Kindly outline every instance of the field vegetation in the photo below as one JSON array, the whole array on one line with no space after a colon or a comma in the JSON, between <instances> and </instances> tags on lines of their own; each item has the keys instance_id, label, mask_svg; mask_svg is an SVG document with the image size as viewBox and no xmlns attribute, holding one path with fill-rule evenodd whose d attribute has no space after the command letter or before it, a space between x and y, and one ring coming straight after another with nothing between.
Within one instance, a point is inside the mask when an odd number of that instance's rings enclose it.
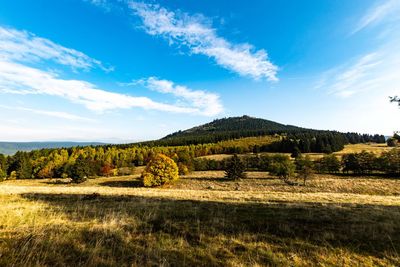
<instances>
[{"instance_id":1,"label":"field vegetation","mask_svg":"<svg viewBox=\"0 0 400 267\"><path fill-rule=\"evenodd\" d=\"M180 265L219 266L333 266L398 266L400 262L400 180L375 176L343 177L332 175L316 175L304 186L291 186L265 172L247 172L247 179L227 180L223 171L194 172L169 185L159 188L142 188L140 176L141 169L137 169L135 175L90 179L80 184L70 184L67 179L11 180L0 183L0 197L2 205L0 212L0 266L25 266L29 265L46 266L151 266L155 265L172 266Z\"/></svg>"},{"instance_id":2,"label":"field vegetation","mask_svg":"<svg viewBox=\"0 0 400 267\"><path fill-rule=\"evenodd\" d=\"M18 152L12 156L0 156L0 266L400 266L400 149L386 146L384 136L311 130L243 116L236 118L217 120L209 124L173 134L158 141L137 144L76 147Z\"/></svg>"}]
</instances>

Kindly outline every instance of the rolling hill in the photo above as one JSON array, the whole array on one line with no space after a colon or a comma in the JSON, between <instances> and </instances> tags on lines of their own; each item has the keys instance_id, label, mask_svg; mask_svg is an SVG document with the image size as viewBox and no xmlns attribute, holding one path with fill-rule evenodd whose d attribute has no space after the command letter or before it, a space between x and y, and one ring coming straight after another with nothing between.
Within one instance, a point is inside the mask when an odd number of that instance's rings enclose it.
<instances>
[{"instance_id":1,"label":"rolling hill","mask_svg":"<svg viewBox=\"0 0 400 267\"><path fill-rule=\"evenodd\" d=\"M151 143L159 145L184 145L206 143L213 143L221 141L247 137L263 136L268 135L294 132L305 131L314 131L312 130L291 125L287 125L264 119L251 117L246 115L239 117L234 117L218 119L206 124L194 127L183 131L179 131L166 136L165 137Z\"/></svg>"}]
</instances>

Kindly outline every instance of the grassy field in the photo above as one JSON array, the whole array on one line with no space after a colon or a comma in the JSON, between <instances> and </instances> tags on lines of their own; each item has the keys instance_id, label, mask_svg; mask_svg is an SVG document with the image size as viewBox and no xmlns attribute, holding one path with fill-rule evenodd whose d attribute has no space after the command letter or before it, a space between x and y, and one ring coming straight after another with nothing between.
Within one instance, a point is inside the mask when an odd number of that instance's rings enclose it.
<instances>
[{"instance_id":1,"label":"grassy field","mask_svg":"<svg viewBox=\"0 0 400 267\"><path fill-rule=\"evenodd\" d=\"M336 152L332 153L340 157L344 154L353 153L359 153L363 151L372 152L378 155L380 155L382 152L389 151L394 148L393 147L389 147L385 144L367 143L363 144L353 144L345 145L345 148L343 150ZM201 158L217 160L222 160L230 157L233 155L225 154L217 154L215 155L211 155L200 157ZM306 153L303 155L308 155L313 160L315 160L323 157L326 154L320 153ZM268 155L272 155L277 154L277 153L264 152L260 153L261 154ZM288 156L292 155L290 154L292 153L278 153L279 154L284 154Z\"/></svg>"},{"instance_id":2,"label":"grassy field","mask_svg":"<svg viewBox=\"0 0 400 267\"><path fill-rule=\"evenodd\" d=\"M151 189L141 188L137 175L131 176L93 179L79 185L68 184L66 180L19 180L0 183L0 266L178 266L385 266L400 266L400 180L371 177L352 177L318 176L311 180L308 186L289 186L263 172L250 172L247 179L236 182L224 181L222 172L196 172L182 178L174 185Z\"/></svg>"}]
</instances>

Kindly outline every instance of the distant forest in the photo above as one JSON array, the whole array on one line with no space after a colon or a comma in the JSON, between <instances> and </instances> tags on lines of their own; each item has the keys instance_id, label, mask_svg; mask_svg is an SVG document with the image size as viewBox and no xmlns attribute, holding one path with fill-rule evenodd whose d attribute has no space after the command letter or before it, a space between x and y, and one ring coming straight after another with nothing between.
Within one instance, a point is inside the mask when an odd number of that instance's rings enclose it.
<instances>
[{"instance_id":1,"label":"distant forest","mask_svg":"<svg viewBox=\"0 0 400 267\"><path fill-rule=\"evenodd\" d=\"M329 153L342 150L346 144L366 143L367 142L384 143L386 138L382 135L371 135L352 133L342 133L334 131L321 131L285 125L265 120L245 116L241 117L218 120L211 123L173 134L157 141L132 144L117 145L79 146L68 148L42 149L29 152L18 152L12 156L5 156L0 154L0 177L25 178L71 177L80 167L90 176L102 176L115 175L116 169L121 174L129 174L134 167L147 164L152 157L158 153L162 153L174 159L181 168L188 168L195 157L218 154L273 152L306 153L310 152ZM246 138L262 136L264 138Z\"/></svg>"}]
</instances>

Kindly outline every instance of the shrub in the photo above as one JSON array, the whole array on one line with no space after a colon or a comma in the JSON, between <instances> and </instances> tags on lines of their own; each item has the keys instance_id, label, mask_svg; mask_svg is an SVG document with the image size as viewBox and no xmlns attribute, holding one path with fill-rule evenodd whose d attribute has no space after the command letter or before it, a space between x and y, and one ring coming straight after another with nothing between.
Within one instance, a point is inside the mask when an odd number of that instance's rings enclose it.
<instances>
[{"instance_id":1,"label":"shrub","mask_svg":"<svg viewBox=\"0 0 400 267\"><path fill-rule=\"evenodd\" d=\"M108 163L104 163L102 167L100 169L100 173L102 176L106 176L109 177L112 173L113 169L114 169L112 165Z\"/></svg>"},{"instance_id":2,"label":"shrub","mask_svg":"<svg viewBox=\"0 0 400 267\"><path fill-rule=\"evenodd\" d=\"M190 173L189 168L184 163L180 162L178 162L178 165L179 175L186 175Z\"/></svg>"},{"instance_id":3,"label":"shrub","mask_svg":"<svg viewBox=\"0 0 400 267\"><path fill-rule=\"evenodd\" d=\"M13 180L17 179L17 172L16 171L12 171L9 176L8 178L9 180Z\"/></svg>"},{"instance_id":4,"label":"shrub","mask_svg":"<svg viewBox=\"0 0 400 267\"><path fill-rule=\"evenodd\" d=\"M141 178L144 186L148 187L159 186L177 180L179 177L179 172L177 164L170 158L162 154L158 154L150 160L142 174Z\"/></svg>"},{"instance_id":5,"label":"shrub","mask_svg":"<svg viewBox=\"0 0 400 267\"><path fill-rule=\"evenodd\" d=\"M226 163L225 170L225 174L226 178L233 180L244 178L246 178L245 170L245 166L244 164L239 157L235 154L235 155L228 159Z\"/></svg>"},{"instance_id":6,"label":"shrub","mask_svg":"<svg viewBox=\"0 0 400 267\"><path fill-rule=\"evenodd\" d=\"M395 147L397 146L399 142L396 138L392 137L387 140L387 145L390 147Z\"/></svg>"},{"instance_id":7,"label":"shrub","mask_svg":"<svg viewBox=\"0 0 400 267\"><path fill-rule=\"evenodd\" d=\"M285 156L281 157L280 156L280 160L273 161L270 166L270 174L277 176L285 181L288 181L290 177L294 176L295 170L295 166L293 162L291 161L289 157Z\"/></svg>"},{"instance_id":8,"label":"shrub","mask_svg":"<svg viewBox=\"0 0 400 267\"><path fill-rule=\"evenodd\" d=\"M0 182L5 180L6 178L6 172L4 171L0 168Z\"/></svg>"}]
</instances>

